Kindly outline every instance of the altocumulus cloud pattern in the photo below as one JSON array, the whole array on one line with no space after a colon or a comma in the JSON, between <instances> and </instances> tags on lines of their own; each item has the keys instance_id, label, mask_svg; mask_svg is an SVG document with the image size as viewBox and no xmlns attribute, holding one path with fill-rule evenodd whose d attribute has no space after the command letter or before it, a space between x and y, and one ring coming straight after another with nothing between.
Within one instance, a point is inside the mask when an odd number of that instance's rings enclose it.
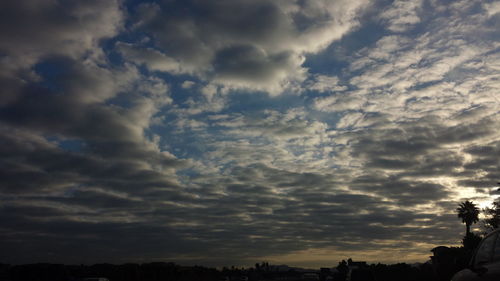
<instances>
[{"instance_id":1,"label":"altocumulus cloud pattern","mask_svg":"<svg viewBox=\"0 0 500 281\"><path fill-rule=\"evenodd\" d=\"M374 262L424 261L433 246L460 240L463 229L455 215L456 203L467 198L480 203L490 201L500 176L500 100L500 3L496 1L383 0L226 0L140 1L4 0L0 6L0 260L9 263L48 262L80 263L170 260L189 264L222 265L247 265L262 259L306 266L329 264L349 255Z\"/></svg>"}]
</instances>

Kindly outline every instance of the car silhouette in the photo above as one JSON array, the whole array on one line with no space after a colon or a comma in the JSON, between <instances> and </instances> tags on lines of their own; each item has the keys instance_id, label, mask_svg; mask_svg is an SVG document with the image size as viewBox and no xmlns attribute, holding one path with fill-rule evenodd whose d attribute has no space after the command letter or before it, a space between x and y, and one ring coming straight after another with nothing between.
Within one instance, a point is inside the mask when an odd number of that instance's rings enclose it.
<instances>
[{"instance_id":1,"label":"car silhouette","mask_svg":"<svg viewBox=\"0 0 500 281\"><path fill-rule=\"evenodd\" d=\"M497 281L500 280L500 228L488 234L488 235L483 239L473 255L468 268L461 270L452 277L451 281L488 281L493 280Z\"/></svg>"}]
</instances>

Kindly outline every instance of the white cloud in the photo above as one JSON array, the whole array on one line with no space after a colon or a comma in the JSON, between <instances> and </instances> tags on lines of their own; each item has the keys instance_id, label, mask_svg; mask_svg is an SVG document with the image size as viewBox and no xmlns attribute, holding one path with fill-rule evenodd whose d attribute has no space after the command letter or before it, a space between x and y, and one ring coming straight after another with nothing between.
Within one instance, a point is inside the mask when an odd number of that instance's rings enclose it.
<instances>
[{"instance_id":1,"label":"white cloud","mask_svg":"<svg viewBox=\"0 0 500 281\"><path fill-rule=\"evenodd\" d=\"M174 74L178 74L182 73L179 63L174 59L156 50L149 48L141 48L132 44L128 44L120 42L116 44L118 50L126 59L131 61L140 65L144 65L152 71L158 71L169 72Z\"/></svg>"},{"instance_id":2,"label":"white cloud","mask_svg":"<svg viewBox=\"0 0 500 281\"><path fill-rule=\"evenodd\" d=\"M197 19L190 16L180 18L174 15L163 16L172 8L168 3L161 7L157 5L143 4L137 9L143 17L137 19L136 29L151 33L157 42L156 48L178 63L183 72L192 73L206 80L220 84L229 89L240 89L266 91L274 95L279 94L296 83L304 80L306 69L302 67L304 54L320 52L333 41L338 40L357 25L356 15L367 1L342 1L233 1L197 2L198 8L204 11L205 16ZM168 72L170 67L165 68Z\"/></svg>"},{"instance_id":3,"label":"white cloud","mask_svg":"<svg viewBox=\"0 0 500 281\"><path fill-rule=\"evenodd\" d=\"M356 92L348 92L332 95L327 97L319 98L315 98L314 106L317 110L329 112L336 112L352 110L361 110L364 106L367 101L365 96L363 92Z\"/></svg>"},{"instance_id":4,"label":"white cloud","mask_svg":"<svg viewBox=\"0 0 500 281\"><path fill-rule=\"evenodd\" d=\"M420 22L420 18L418 14L421 8L423 1L420 0L414 1L395 0L389 9L386 10L379 16L383 19L387 20L388 24L387 28L394 32L402 32L406 31L411 28L416 24Z\"/></svg>"},{"instance_id":5,"label":"white cloud","mask_svg":"<svg viewBox=\"0 0 500 281\"><path fill-rule=\"evenodd\" d=\"M184 89L189 89L195 86L196 84L195 82L188 80L184 81L181 85L181 87Z\"/></svg>"},{"instance_id":6,"label":"white cloud","mask_svg":"<svg viewBox=\"0 0 500 281\"><path fill-rule=\"evenodd\" d=\"M485 3L483 4L483 8L485 9L487 13L490 17L499 13L500 13L500 2L495 2L491 3Z\"/></svg>"},{"instance_id":7,"label":"white cloud","mask_svg":"<svg viewBox=\"0 0 500 281\"><path fill-rule=\"evenodd\" d=\"M345 90L348 88L345 86L339 85L339 81L338 77L333 76L329 76L316 74L316 75L311 76L313 77L308 81L307 81L305 86L304 87L308 90L313 90L321 92L340 92Z\"/></svg>"}]
</instances>

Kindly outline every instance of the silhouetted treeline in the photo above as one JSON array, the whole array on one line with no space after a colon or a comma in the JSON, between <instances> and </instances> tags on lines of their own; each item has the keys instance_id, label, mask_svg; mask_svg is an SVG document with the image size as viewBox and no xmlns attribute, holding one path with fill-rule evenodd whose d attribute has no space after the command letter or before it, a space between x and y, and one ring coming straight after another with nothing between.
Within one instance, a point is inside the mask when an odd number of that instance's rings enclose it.
<instances>
[{"instance_id":1,"label":"silhouetted treeline","mask_svg":"<svg viewBox=\"0 0 500 281\"><path fill-rule=\"evenodd\" d=\"M295 270L283 271L274 271L266 267L261 267L244 269L234 268L224 268L220 270L198 266L189 267L177 265L173 263L159 263L131 264L115 265L111 264L81 265L72 265L50 264L43 263L11 266L4 264L0 264L0 280L5 281L80 281L84 278L103 277L113 281L216 281L225 280L229 281L238 280L258 281L263 280L302 280L303 273ZM363 268L352 271L350 276L352 281L435 281L439 280L430 264L424 264L416 266L402 263L392 265L378 264L367 265ZM347 265L341 262L334 272L329 269L322 269L317 271L320 280L344 281L347 274Z\"/></svg>"},{"instance_id":2,"label":"silhouetted treeline","mask_svg":"<svg viewBox=\"0 0 500 281\"><path fill-rule=\"evenodd\" d=\"M432 268L430 264L423 264L418 266L414 266L404 263L400 263L391 265L380 264L374 265L370 265L370 270L373 274L374 280L387 281L436 281L438 280L435 275Z\"/></svg>"},{"instance_id":3,"label":"silhouetted treeline","mask_svg":"<svg viewBox=\"0 0 500 281\"><path fill-rule=\"evenodd\" d=\"M107 278L111 281L191 281L195 280L206 281L216 281L221 279L221 272L215 269L198 266L190 267L182 266L171 263L159 263L131 264L116 265L110 264L97 264L89 266L83 265L75 265L45 264L43 263L11 266L0 263L0 280L23 281L78 281L83 279L81 278L102 277Z\"/></svg>"},{"instance_id":4,"label":"silhouetted treeline","mask_svg":"<svg viewBox=\"0 0 500 281\"><path fill-rule=\"evenodd\" d=\"M412 265L404 263L400 263L388 265L379 263L368 265L366 264L349 268L353 261L350 258L347 262L344 260L340 262L336 268L336 272L332 274L332 281L343 281L347 280L354 281L440 281L440 278L436 275L436 271L431 263L416 264ZM328 280L325 278L321 278L321 280Z\"/></svg>"}]
</instances>

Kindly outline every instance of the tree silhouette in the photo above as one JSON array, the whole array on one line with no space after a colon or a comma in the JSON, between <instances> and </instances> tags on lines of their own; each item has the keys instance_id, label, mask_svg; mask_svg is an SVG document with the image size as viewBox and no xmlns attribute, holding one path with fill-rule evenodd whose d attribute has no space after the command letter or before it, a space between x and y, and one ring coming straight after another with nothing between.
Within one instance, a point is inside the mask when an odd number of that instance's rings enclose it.
<instances>
[{"instance_id":1,"label":"tree silhouette","mask_svg":"<svg viewBox=\"0 0 500 281\"><path fill-rule=\"evenodd\" d=\"M338 280L345 280L347 275L349 271L348 263L344 260L342 260L338 265L336 268L338 272L339 276L338 275Z\"/></svg>"},{"instance_id":2,"label":"tree silhouette","mask_svg":"<svg viewBox=\"0 0 500 281\"><path fill-rule=\"evenodd\" d=\"M486 208L482 211L486 214L487 218L484 219L484 226L489 230L493 230L500 227L500 201L495 201L497 202L493 202L493 207L491 208Z\"/></svg>"},{"instance_id":3,"label":"tree silhouette","mask_svg":"<svg viewBox=\"0 0 500 281\"><path fill-rule=\"evenodd\" d=\"M462 244L465 250L469 251L470 254L472 254L471 252L478 246L482 240L482 237L478 235L473 233L469 233L468 235L464 236L464 238L462 240Z\"/></svg>"},{"instance_id":4,"label":"tree silhouette","mask_svg":"<svg viewBox=\"0 0 500 281\"><path fill-rule=\"evenodd\" d=\"M479 209L475 204L471 201L466 200L466 201L459 204L459 208L457 208L458 218L461 218L463 223L465 223L466 227L466 236L470 236L470 226L474 223L478 222L479 218L478 218L480 210Z\"/></svg>"}]
</instances>

